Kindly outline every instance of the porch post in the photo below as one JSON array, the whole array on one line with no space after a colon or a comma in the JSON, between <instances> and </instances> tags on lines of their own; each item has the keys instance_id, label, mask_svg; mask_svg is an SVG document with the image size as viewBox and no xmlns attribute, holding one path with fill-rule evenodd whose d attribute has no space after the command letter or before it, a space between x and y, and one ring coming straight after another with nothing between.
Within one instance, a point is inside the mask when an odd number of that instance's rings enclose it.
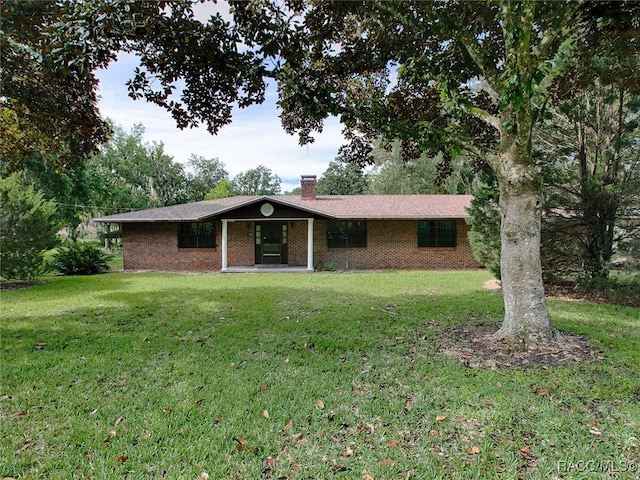
<instances>
[{"instance_id":1,"label":"porch post","mask_svg":"<svg viewBox=\"0 0 640 480\"><path fill-rule=\"evenodd\" d=\"M228 220L222 218L222 266L221 271L227 271L228 264L227 255L227 234Z\"/></svg>"},{"instance_id":2,"label":"porch post","mask_svg":"<svg viewBox=\"0 0 640 480\"><path fill-rule=\"evenodd\" d=\"M313 237L314 230L313 226L313 222L314 222L313 218L308 218L308 231L307 236L308 234L307 251L307 271L314 272L313 259L313 250L314 246Z\"/></svg>"}]
</instances>

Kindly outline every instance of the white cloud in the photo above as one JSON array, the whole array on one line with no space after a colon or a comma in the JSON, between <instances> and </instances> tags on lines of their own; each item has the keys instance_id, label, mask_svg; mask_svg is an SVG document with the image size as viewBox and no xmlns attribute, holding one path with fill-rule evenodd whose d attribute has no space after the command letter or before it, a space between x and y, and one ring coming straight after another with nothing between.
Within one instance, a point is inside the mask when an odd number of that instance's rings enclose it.
<instances>
[{"instance_id":1,"label":"white cloud","mask_svg":"<svg viewBox=\"0 0 640 480\"><path fill-rule=\"evenodd\" d=\"M274 85L269 90L264 104L234 111L233 123L222 128L216 136L210 135L204 127L179 131L168 112L143 100L134 101L127 95L126 80L132 77L137 61L132 55L120 55L118 62L114 63L106 70L98 72L101 114L127 130L137 123L142 123L145 128L144 141L163 142L166 153L181 163L185 163L192 153L207 158L218 158L225 166L231 177L262 164L281 177L283 192L299 185L300 174L314 174L319 177L326 169L329 162L336 158L338 147L344 143L339 122L331 118L325 125L323 133L315 135L316 141L312 144L300 147L297 136L290 136L282 130L275 102L276 93Z\"/></svg>"}]
</instances>

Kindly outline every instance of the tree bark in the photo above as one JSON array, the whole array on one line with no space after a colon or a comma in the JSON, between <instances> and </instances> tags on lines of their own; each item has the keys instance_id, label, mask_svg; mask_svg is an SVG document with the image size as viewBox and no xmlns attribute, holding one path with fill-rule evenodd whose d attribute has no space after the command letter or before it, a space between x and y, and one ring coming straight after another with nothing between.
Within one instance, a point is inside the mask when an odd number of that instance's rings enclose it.
<instances>
[{"instance_id":1,"label":"tree bark","mask_svg":"<svg viewBox=\"0 0 640 480\"><path fill-rule=\"evenodd\" d=\"M518 155L514 148L501 152L499 161L500 169L499 175L501 223L501 276L505 310L505 314L502 326L496 334L497 338L516 342L523 341L529 344L549 343L559 340L559 334L552 325L548 313L543 284L540 251L541 234L542 194L541 183L536 172L529 162L518 162Z\"/></svg>"}]
</instances>

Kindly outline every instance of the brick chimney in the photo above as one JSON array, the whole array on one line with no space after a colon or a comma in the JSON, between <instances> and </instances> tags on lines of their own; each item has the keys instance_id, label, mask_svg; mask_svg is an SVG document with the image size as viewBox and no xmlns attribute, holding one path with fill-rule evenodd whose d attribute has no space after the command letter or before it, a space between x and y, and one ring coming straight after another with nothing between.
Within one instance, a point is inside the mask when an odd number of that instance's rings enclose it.
<instances>
[{"instance_id":1,"label":"brick chimney","mask_svg":"<svg viewBox=\"0 0 640 480\"><path fill-rule=\"evenodd\" d=\"M316 200L316 175L301 175L301 200Z\"/></svg>"}]
</instances>

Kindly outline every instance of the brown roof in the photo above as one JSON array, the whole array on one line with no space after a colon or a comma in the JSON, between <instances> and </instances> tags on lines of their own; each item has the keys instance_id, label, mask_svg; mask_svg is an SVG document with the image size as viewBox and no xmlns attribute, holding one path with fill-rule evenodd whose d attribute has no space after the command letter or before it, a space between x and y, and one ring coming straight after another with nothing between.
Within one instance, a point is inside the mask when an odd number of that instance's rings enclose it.
<instances>
[{"instance_id":1,"label":"brown roof","mask_svg":"<svg viewBox=\"0 0 640 480\"><path fill-rule=\"evenodd\" d=\"M317 196L315 200L303 200L300 196L288 195L277 195L273 196L238 196L179 205L136 211L108 216L94 219L98 222L113 223L199 221L209 218L233 218L232 210L263 201L289 206L315 215L338 219L414 219L437 218L464 218L469 216L466 210L470 205L472 195L351 195Z\"/></svg>"}]
</instances>

